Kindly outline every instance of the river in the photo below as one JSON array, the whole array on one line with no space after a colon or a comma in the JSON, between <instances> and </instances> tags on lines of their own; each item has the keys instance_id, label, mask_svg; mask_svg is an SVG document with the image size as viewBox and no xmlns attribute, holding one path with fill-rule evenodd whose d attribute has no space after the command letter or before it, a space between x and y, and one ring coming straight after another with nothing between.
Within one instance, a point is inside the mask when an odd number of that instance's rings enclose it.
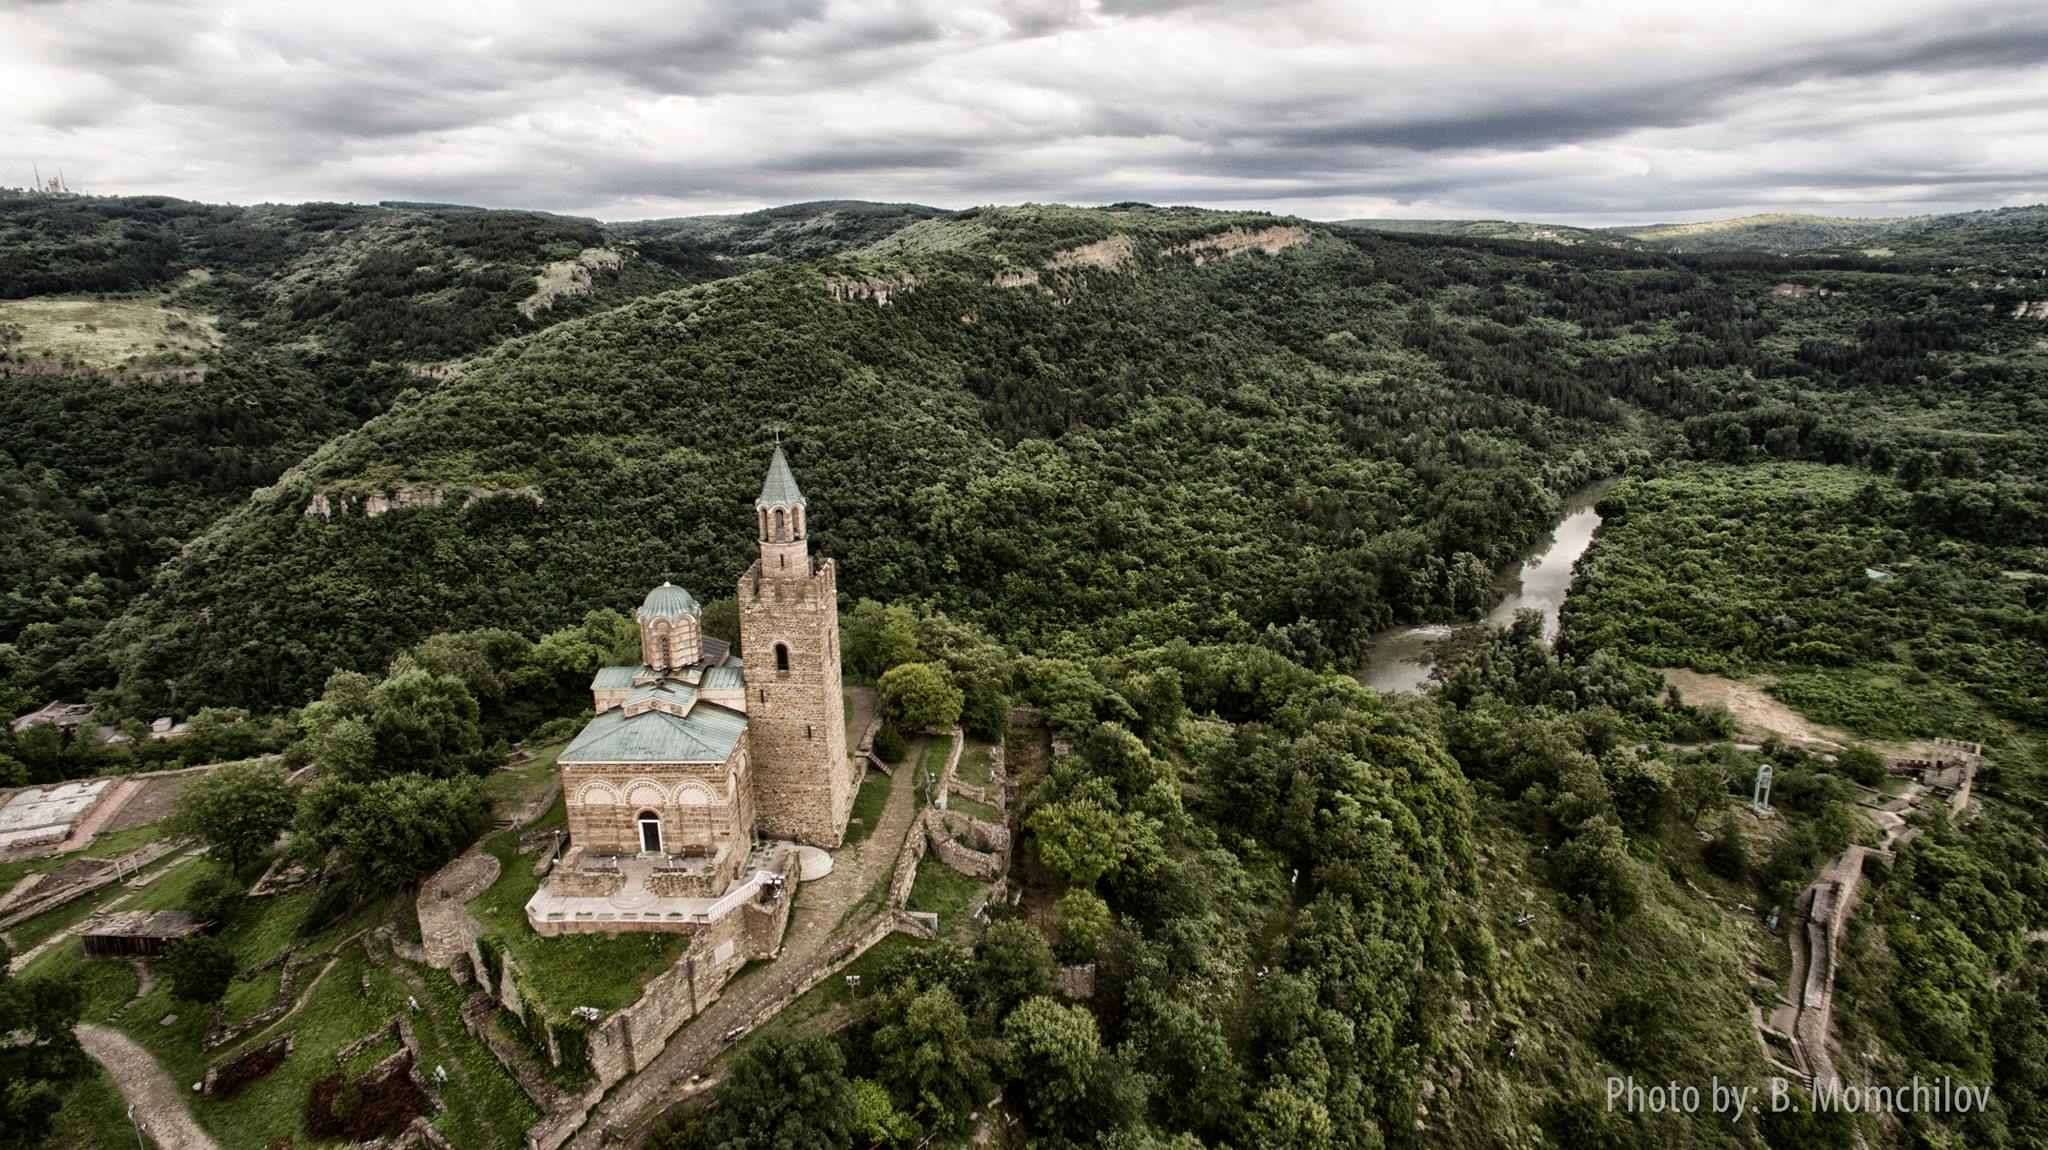
<instances>
[{"instance_id":1,"label":"river","mask_svg":"<svg viewBox=\"0 0 2048 1150\"><path fill-rule=\"evenodd\" d=\"M1384 692L1413 692L1426 686L1433 666L1431 647L1461 630L1510 623L1519 610L1534 609L1543 613L1545 640L1554 639L1559 629L1561 608L1568 593L1575 563L1590 545L1601 518L1594 505L1615 482L1609 478L1589 485L1567 496L1561 508L1562 516L1547 536L1525 552L1522 560L1498 573L1495 586L1501 598L1483 621L1397 627L1377 633L1369 644L1365 666L1359 677L1375 689Z\"/></svg>"}]
</instances>

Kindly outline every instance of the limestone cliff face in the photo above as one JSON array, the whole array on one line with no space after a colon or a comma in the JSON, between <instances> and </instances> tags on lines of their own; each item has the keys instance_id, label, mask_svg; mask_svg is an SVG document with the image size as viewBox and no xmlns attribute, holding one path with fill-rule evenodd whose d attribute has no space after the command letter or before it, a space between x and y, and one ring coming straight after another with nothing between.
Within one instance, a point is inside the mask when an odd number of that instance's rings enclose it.
<instances>
[{"instance_id":1,"label":"limestone cliff face","mask_svg":"<svg viewBox=\"0 0 2048 1150\"><path fill-rule=\"evenodd\" d=\"M342 493L316 492L309 500L302 515L327 520L357 509L366 517L373 518L391 511L409 508L443 506L450 496L444 489L435 487L395 489L391 491L357 496ZM528 499L538 507L545 499L536 488L469 491L462 493L460 507L466 509L486 499L505 497Z\"/></svg>"},{"instance_id":2,"label":"limestone cliff face","mask_svg":"<svg viewBox=\"0 0 2048 1150\"><path fill-rule=\"evenodd\" d=\"M922 282L920 278L906 273L892 279L838 280L828 281L825 285L827 292L840 301L868 300L886 307L893 295L906 295L918 288Z\"/></svg>"}]
</instances>

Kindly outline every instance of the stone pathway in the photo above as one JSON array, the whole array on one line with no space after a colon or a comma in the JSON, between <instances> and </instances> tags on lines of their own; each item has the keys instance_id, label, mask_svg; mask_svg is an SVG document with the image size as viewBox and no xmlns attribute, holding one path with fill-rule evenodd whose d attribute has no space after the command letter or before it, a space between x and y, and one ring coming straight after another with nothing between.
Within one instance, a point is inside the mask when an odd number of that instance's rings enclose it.
<instances>
[{"instance_id":1,"label":"stone pathway","mask_svg":"<svg viewBox=\"0 0 2048 1150\"><path fill-rule=\"evenodd\" d=\"M833 872L820 880L800 884L783 946L774 963L728 985L715 1001L684 1025L646 1067L622 1083L597 1106L570 1145L585 1150L605 1145L605 1129L639 1129L654 1119L683 1093L689 1077L724 1045L724 1035L736 1026L755 1024L758 1009L782 991L782 980L775 974L800 969L827 947L848 911L890 876L916 812L914 790L907 775L897 778L873 834L861 844L835 852ZM906 761L917 762L918 748L914 746Z\"/></svg>"},{"instance_id":2,"label":"stone pathway","mask_svg":"<svg viewBox=\"0 0 2048 1150\"><path fill-rule=\"evenodd\" d=\"M1853 845L1828 861L1799 897L1811 912L1804 922L1787 930L1787 941L1792 953L1794 978L1804 980L1790 984L1797 1003L1791 1033L1794 1060L1813 1082L1837 1079L1832 1047L1832 997L1835 968L1834 951L1844 933L1855 903L1865 857L1874 854L1890 859L1896 844L1912 831L1896 811L1877 809L1870 812L1885 834L1882 846L1875 848ZM1926 789L1915 782L1902 793L1910 806L1927 796Z\"/></svg>"},{"instance_id":3,"label":"stone pathway","mask_svg":"<svg viewBox=\"0 0 2048 1150\"><path fill-rule=\"evenodd\" d=\"M145 784L141 781L132 777L122 779L105 793L86 816L73 825L69 835L51 853L63 854L82 850L90 844L107 824Z\"/></svg>"},{"instance_id":4,"label":"stone pathway","mask_svg":"<svg viewBox=\"0 0 2048 1150\"><path fill-rule=\"evenodd\" d=\"M423 883L416 899L416 910L429 966L451 971L468 952L483 928L466 904L486 890L499 878L500 866L497 858L473 846Z\"/></svg>"},{"instance_id":5,"label":"stone pathway","mask_svg":"<svg viewBox=\"0 0 2048 1150\"><path fill-rule=\"evenodd\" d=\"M105 1068L128 1103L132 1105L159 1150L218 1150L217 1144L193 1120L185 1104L185 1092L180 1089L144 1048L113 1028L90 1023L80 1023L75 1030L86 1053Z\"/></svg>"}]
</instances>

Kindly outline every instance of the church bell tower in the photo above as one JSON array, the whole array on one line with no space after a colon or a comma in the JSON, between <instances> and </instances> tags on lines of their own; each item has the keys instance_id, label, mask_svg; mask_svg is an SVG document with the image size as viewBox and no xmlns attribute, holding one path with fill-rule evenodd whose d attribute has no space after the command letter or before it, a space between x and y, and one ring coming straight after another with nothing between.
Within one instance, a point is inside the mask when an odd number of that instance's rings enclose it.
<instances>
[{"instance_id":1,"label":"church bell tower","mask_svg":"<svg viewBox=\"0 0 2048 1150\"><path fill-rule=\"evenodd\" d=\"M829 558L813 566L808 550L807 502L778 443L755 505L760 556L740 580L737 591L747 699L748 735L758 825L765 835L824 846L840 844L852 802L853 772L846 745L834 563Z\"/></svg>"}]
</instances>

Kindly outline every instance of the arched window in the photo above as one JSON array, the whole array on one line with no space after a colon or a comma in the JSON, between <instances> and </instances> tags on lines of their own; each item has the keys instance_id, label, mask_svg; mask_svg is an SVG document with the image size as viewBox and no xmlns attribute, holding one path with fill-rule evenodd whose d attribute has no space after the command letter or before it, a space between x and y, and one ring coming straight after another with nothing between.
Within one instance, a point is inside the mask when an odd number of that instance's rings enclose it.
<instances>
[{"instance_id":1,"label":"arched window","mask_svg":"<svg viewBox=\"0 0 2048 1150\"><path fill-rule=\"evenodd\" d=\"M779 643L775 644L775 669L779 672L786 672L790 670L790 657L789 650L786 644Z\"/></svg>"},{"instance_id":2,"label":"arched window","mask_svg":"<svg viewBox=\"0 0 2048 1150\"><path fill-rule=\"evenodd\" d=\"M786 526L786 512L780 507L773 509L773 533L772 538L777 541L783 541L787 539Z\"/></svg>"},{"instance_id":3,"label":"arched window","mask_svg":"<svg viewBox=\"0 0 2048 1150\"><path fill-rule=\"evenodd\" d=\"M659 853L662 849L662 839L659 814L652 810L642 810L637 818L641 847L641 851L648 853Z\"/></svg>"},{"instance_id":4,"label":"arched window","mask_svg":"<svg viewBox=\"0 0 2048 1150\"><path fill-rule=\"evenodd\" d=\"M805 515L804 508L800 505L792 509L794 537L800 539L804 537L805 525Z\"/></svg>"}]
</instances>

